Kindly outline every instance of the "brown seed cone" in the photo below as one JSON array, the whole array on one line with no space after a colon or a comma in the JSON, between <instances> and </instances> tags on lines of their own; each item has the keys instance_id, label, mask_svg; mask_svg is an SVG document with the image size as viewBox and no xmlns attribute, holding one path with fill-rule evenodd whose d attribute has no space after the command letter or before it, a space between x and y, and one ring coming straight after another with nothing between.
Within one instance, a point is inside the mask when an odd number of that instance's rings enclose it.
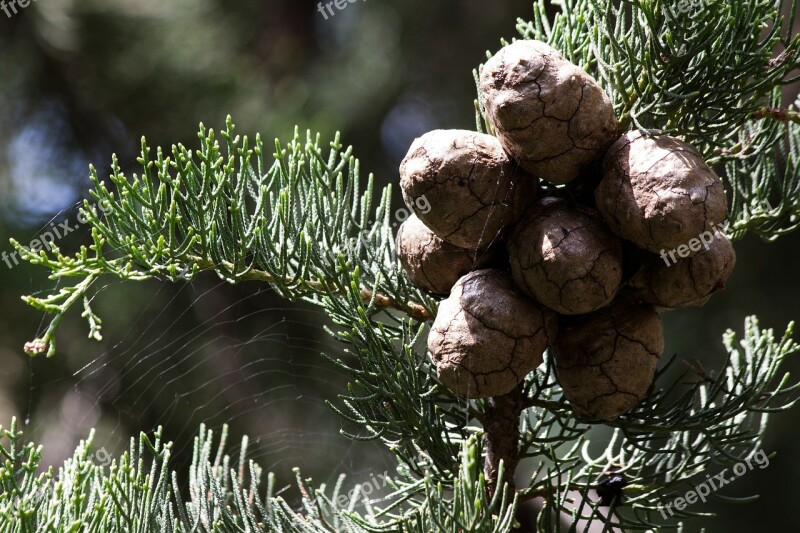
<instances>
[{"instance_id":1,"label":"brown seed cone","mask_svg":"<svg viewBox=\"0 0 800 533\"><path fill-rule=\"evenodd\" d=\"M735 268L736 256L733 246L729 239L716 229L709 230L693 243L693 248L700 248L696 255L684 258L679 257L673 252L672 257L668 254L657 256L648 254L641 269L630 281L630 287L634 296L640 300L664 308L697 307L705 305L713 294L723 289L727 280Z\"/></svg>"},{"instance_id":2,"label":"brown seed cone","mask_svg":"<svg viewBox=\"0 0 800 533\"><path fill-rule=\"evenodd\" d=\"M629 411L645 398L652 383L659 358L664 348L663 330L660 317L652 307L623 300L619 300L610 307L588 315L562 319L558 336L553 348L558 378L567 399L577 414L590 418L612 420Z\"/></svg>"},{"instance_id":3,"label":"brown seed cone","mask_svg":"<svg viewBox=\"0 0 800 533\"><path fill-rule=\"evenodd\" d=\"M513 278L521 290L542 304L562 314L571 315L588 313L607 306L613 301L621 284L622 274L622 248L620 240L612 234L596 213L586 208L580 210L555 197L548 197L537 202L536 207L518 224L509 241L508 247Z\"/></svg>"},{"instance_id":4,"label":"brown seed cone","mask_svg":"<svg viewBox=\"0 0 800 533\"><path fill-rule=\"evenodd\" d=\"M399 228L396 240L397 257L411 280L419 287L436 294L449 294L451 289L458 279L484 263L489 257L490 253L460 248L446 242L437 236L415 215L411 215Z\"/></svg>"},{"instance_id":5,"label":"brown seed cone","mask_svg":"<svg viewBox=\"0 0 800 533\"><path fill-rule=\"evenodd\" d=\"M506 151L526 170L535 176L555 184L567 183L578 177L581 168L601 156L608 147L619 135L618 125L610 98L590 75L564 58L557 50L540 41L524 40L515 42L503 48L482 67L480 82L481 101L488 119Z\"/></svg>"},{"instance_id":6,"label":"brown seed cone","mask_svg":"<svg viewBox=\"0 0 800 533\"><path fill-rule=\"evenodd\" d=\"M596 204L611 228L616 234L651 252L658 253L662 250L672 250L698 236L708 227L723 222L728 212L722 181L704 161L699 153L688 144L669 136L647 136L637 131L626 134L609 149L604 162L604 177L595 190Z\"/></svg>"},{"instance_id":7,"label":"brown seed cone","mask_svg":"<svg viewBox=\"0 0 800 533\"><path fill-rule=\"evenodd\" d=\"M428 349L437 368L439 380L454 393L470 398L478 398L503 395L511 391L533 370L542 363L544 352L549 342L554 341L557 328L557 317L552 311L545 309L518 292L509 275L504 271L488 269L473 272L461 278L452 289L450 297L441 302L428 339Z\"/></svg>"},{"instance_id":8,"label":"brown seed cone","mask_svg":"<svg viewBox=\"0 0 800 533\"><path fill-rule=\"evenodd\" d=\"M425 225L445 241L465 249L478 249L487 247L508 225L514 222L535 197L536 179L520 171L503 150L496 138L484 134L461 130L434 130L415 140L400 167L401 183L404 200Z\"/></svg>"}]
</instances>

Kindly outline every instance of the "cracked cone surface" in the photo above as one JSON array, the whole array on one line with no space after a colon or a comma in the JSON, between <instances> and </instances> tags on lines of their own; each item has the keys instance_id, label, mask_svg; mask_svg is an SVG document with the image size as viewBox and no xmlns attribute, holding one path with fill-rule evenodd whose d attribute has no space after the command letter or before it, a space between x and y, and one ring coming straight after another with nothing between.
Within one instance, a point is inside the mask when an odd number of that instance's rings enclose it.
<instances>
[{"instance_id":1,"label":"cracked cone surface","mask_svg":"<svg viewBox=\"0 0 800 533\"><path fill-rule=\"evenodd\" d=\"M561 53L543 42L522 39L504 47L482 67L480 81L481 101L492 128L505 149L525 170L537 177L555 184L568 183L577 177L584 166L601 157L603 153L618 136L618 123L609 97L589 74L563 57Z\"/></svg>"},{"instance_id":2,"label":"cracked cone surface","mask_svg":"<svg viewBox=\"0 0 800 533\"><path fill-rule=\"evenodd\" d=\"M642 301L664 308L697 307L705 305L713 294L723 289L727 280L735 268L736 256L733 246L729 239L716 229L707 249L703 248L693 256L679 259L674 263L667 264L663 258L655 255L646 256L641 270L629 281L633 295Z\"/></svg>"},{"instance_id":3,"label":"cracked cone surface","mask_svg":"<svg viewBox=\"0 0 800 533\"><path fill-rule=\"evenodd\" d=\"M565 396L577 413L586 417L604 420L612 420L629 411L645 398L652 383L659 358L664 348L663 328L660 316L652 307L621 299L610 307L588 315L562 319L557 339L553 347L558 380L562 387Z\"/></svg>"},{"instance_id":4,"label":"cracked cone surface","mask_svg":"<svg viewBox=\"0 0 800 533\"><path fill-rule=\"evenodd\" d=\"M522 171L509 158L496 138L489 135L463 130L434 130L415 140L400 167L401 187L406 205L415 212L422 222L443 240L461 248L472 249L485 248L499 236L505 227L513 223L535 198L536 180ZM421 198L429 208L424 212L417 207Z\"/></svg>"},{"instance_id":5,"label":"cracked cone surface","mask_svg":"<svg viewBox=\"0 0 800 533\"><path fill-rule=\"evenodd\" d=\"M434 294L449 294L457 280L488 258L488 253L459 248L442 240L423 224L416 215L412 215L400 226L397 236L397 256L405 271L416 285Z\"/></svg>"},{"instance_id":6,"label":"cracked cone surface","mask_svg":"<svg viewBox=\"0 0 800 533\"><path fill-rule=\"evenodd\" d=\"M678 139L667 136L647 136L637 131L626 134L610 148L604 162L604 176L595 191L595 198L598 209L616 234L653 253L673 250L701 234L710 226L723 223L727 215L727 206L722 181L694 148Z\"/></svg>"},{"instance_id":7,"label":"cracked cone surface","mask_svg":"<svg viewBox=\"0 0 800 533\"><path fill-rule=\"evenodd\" d=\"M611 233L602 221L585 210L576 209L563 200L551 196L538 202L535 209L518 224L508 244L510 261L513 278L521 290L542 304L562 314L572 315L588 313L607 306L613 301L620 286L622 275L622 246L618 238Z\"/></svg>"},{"instance_id":8,"label":"cracked cone surface","mask_svg":"<svg viewBox=\"0 0 800 533\"><path fill-rule=\"evenodd\" d=\"M449 298L442 302L428 338L428 349L436 366L440 381L453 392L471 398L478 398L502 395L511 391L533 370L542 363L544 350L554 340L557 329L557 318L553 312L540 306L519 292L513 283L509 274L501 270L486 269L473 272L461 278L453 288Z\"/></svg>"}]
</instances>

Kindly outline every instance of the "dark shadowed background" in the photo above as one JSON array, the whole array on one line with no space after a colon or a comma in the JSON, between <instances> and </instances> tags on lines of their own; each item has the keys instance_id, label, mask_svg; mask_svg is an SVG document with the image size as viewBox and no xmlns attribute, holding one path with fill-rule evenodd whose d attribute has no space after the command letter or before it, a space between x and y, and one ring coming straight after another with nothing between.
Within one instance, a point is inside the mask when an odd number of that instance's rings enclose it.
<instances>
[{"instance_id":1,"label":"dark shadowed background","mask_svg":"<svg viewBox=\"0 0 800 533\"><path fill-rule=\"evenodd\" d=\"M474 128L472 69L504 38L513 37L516 18L530 15L529 0L356 1L326 20L312 0L40 0L9 18L0 10L0 251L11 255L10 236L26 244L57 222L76 222L76 204L87 195L89 162L106 176L112 153L133 173L141 135L152 145L195 145L198 122L218 129L230 113L240 132L290 140L295 126L320 132L325 140L341 130L345 144L352 144L364 170L375 173L380 184L397 183L397 166L414 138L434 128ZM391 468L391 458L375 443L353 443L339 435L340 422L325 404L345 391L346 378L320 357L319 352L340 353L324 332L325 316L309 306L280 300L265 287L253 284L231 287L208 275L185 287L159 283L123 284L110 280L96 301L96 309L104 320L104 341L90 341L78 312L62 325L56 359L28 359L21 346L43 331L42 317L19 299L52 287L42 270L0 261L0 424L7 426L14 415L23 420L29 437L44 444L47 463L59 463L93 427L97 428L96 447L111 455L121 452L130 436L162 426L179 451L176 466L188 463L191 441L201 422L217 430L227 421L234 445L245 434L252 436L251 451L264 467L276 471L283 485L290 484L294 465L317 481L330 482L342 471L363 480ZM758 314L764 327L782 328L797 316L800 235L794 234L769 245L750 237L736 246L740 262L727 290L703 309L666 314L667 351L689 360L700 359L709 371L723 364L722 333L729 327L741 332L745 315ZM763 448L776 454L768 468L751 472L728 487L727 495L761 494L763 499L749 505L712 505L721 517L692 523L690 532L705 526L711 531L779 531L800 492L796 411L773 417ZM64 251L89 242L82 227L57 242ZM796 360L786 370L800 368Z\"/></svg>"}]
</instances>

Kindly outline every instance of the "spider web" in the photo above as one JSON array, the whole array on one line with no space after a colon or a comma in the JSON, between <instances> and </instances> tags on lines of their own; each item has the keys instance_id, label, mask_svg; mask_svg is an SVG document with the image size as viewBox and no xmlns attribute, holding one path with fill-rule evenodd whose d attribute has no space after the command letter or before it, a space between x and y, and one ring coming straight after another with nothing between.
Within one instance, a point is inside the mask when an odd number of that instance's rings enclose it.
<instances>
[{"instance_id":1,"label":"spider web","mask_svg":"<svg viewBox=\"0 0 800 533\"><path fill-rule=\"evenodd\" d=\"M266 470L277 473L279 488L294 485L293 467L300 467L303 477L313 477L315 483L334 484L340 474L347 474L346 489L394 469L394 459L379 442L351 441L339 433L341 421L325 402L338 403L337 395L346 393L349 377L320 356L324 353L347 359L344 347L323 330L331 322L322 311L305 302L286 302L265 284L249 283L232 286L210 273L204 273L190 283L176 284L158 281L132 283L106 279L91 304L103 321L103 342L86 339L87 327L79 312L70 314L60 326L57 357L27 359L27 398L24 407L27 437L44 445L44 465L57 465L71 455L78 441L96 427L93 449L95 461L105 465L128 448L131 437L163 427L165 440L173 442L173 467L183 479L190 463L193 441L202 423L218 435L224 424L229 426L227 452L237 454L243 435L249 436L248 455ZM46 291L53 283L31 277L29 294ZM57 220L75 219L75 205L47 223L39 234ZM74 237L75 242L88 243L88 230L83 227ZM38 334L47 327L43 318ZM37 331L25 331L31 339Z\"/></svg>"}]
</instances>

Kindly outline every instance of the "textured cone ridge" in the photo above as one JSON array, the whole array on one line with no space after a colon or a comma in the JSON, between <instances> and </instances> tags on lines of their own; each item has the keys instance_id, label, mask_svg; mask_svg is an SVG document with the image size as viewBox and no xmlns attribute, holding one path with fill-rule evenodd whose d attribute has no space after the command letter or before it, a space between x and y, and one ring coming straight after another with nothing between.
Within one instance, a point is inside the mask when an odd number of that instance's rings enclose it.
<instances>
[{"instance_id":1,"label":"textured cone ridge","mask_svg":"<svg viewBox=\"0 0 800 533\"><path fill-rule=\"evenodd\" d=\"M485 248L497 238L505 228L516 220L524 209L533 201L536 188L535 179L525 174L509 159L497 139L488 135L463 130L435 130L415 140L400 167L401 185L405 202L428 228L445 241L462 248L471 249ZM417 207L423 197L428 208L425 213Z\"/></svg>"},{"instance_id":2,"label":"textured cone ridge","mask_svg":"<svg viewBox=\"0 0 800 533\"><path fill-rule=\"evenodd\" d=\"M458 279L489 258L487 252L472 251L457 247L442 240L423 224L416 215L412 215L400 226L397 236L397 255L405 271L416 285L434 294L449 294L451 289Z\"/></svg>"},{"instance_id":3,"label":"textured cone ridge","mask_svg":"<svg viewBox=\"0 0 800 533\"><path fill-rule=\"evenodd\" d=\"M508 245L512 275L521 290L542 304L562 314L572 315L588 313L607 306L613 301L620 286L622 275L622 248L619 239L610 232L602 221L587 210L581 211L556 198L549 197L537 202L536 208L520 222L513 234Z\"/></svg>"},{"instance_id":4,"label":"textured cone ridge","mask_svg":"<svg viewBox=\"0 0 800 533\"><path fill-rule=\"evenodd\" d=\"M553 347L558 378L567 399L577 413L583 416L604 420L613 420L635 407L647 394L653 380L659 358L664 348L663 328L660 317L652 307L622 300L605 309L589 315L562 321L557 339Z\"/></svg>"},{"instance_id":5,"label":"textured cone ridge","mask_svg":"<svg viewBox=\"0 0 800 533\"><path fill-rule=\"evenodd\" d=\"M703 247L693 256L685 258L678 258L674 264L669 256L662 257L654 255L646 256L641 270L629 281L633 295L642 301L663 308L698 307L705 305L713 294L723 289L736 264L736 255L731 242L719 230L715 230L707 249Z\"/></svg>"},{"instance_id":6,"label":"textured cone ridge","mask_svg":"<svg viewBox=\"0 0 800 533\"><path fill-rule=\"evenodd\" d=\"M616 234L644 249L655 253L672 250L698 236L709 227L723 222L727 214L727 210L722 181L704 161L698 152L688 144L669 136L646 136L639 132L629 132L610 148L604 162L604 176L595 191L596 205Z\"/></svg>"},{"instance_id":7,"label":"textured cone ridge","mask_svg":"<svg viewBox=\"0 0 800 533\"><path fill-rule=\"evenodd\" d=\"M503 271L487 269L473 272L461 278L453 288L450 297L442 302L428 339L428 349L436 366L440 381L453 392L471 398L477 398L502 395L511 391L533 370L542 363L544 350L554 338L557 326L557 319L554 313L541 307L517 291L509 275Z\"/></svg>"},{"instance_id":8,"label":"textured cone ridge","mask_svg":"<svg viewBox=\"0 0 800 533\"><path fill-rule=\"evenodd\" d=\"M564 58L557 50L540 41L522 40L506 46L487 62L481 71L480 86L481 100L488 119L495 133L505 149L522 167L533 175L556 184L564 184L576 178L584 166L599 158L618 135L618 126L610 98L590 75Z\"/></svg>"}]
</instances>

